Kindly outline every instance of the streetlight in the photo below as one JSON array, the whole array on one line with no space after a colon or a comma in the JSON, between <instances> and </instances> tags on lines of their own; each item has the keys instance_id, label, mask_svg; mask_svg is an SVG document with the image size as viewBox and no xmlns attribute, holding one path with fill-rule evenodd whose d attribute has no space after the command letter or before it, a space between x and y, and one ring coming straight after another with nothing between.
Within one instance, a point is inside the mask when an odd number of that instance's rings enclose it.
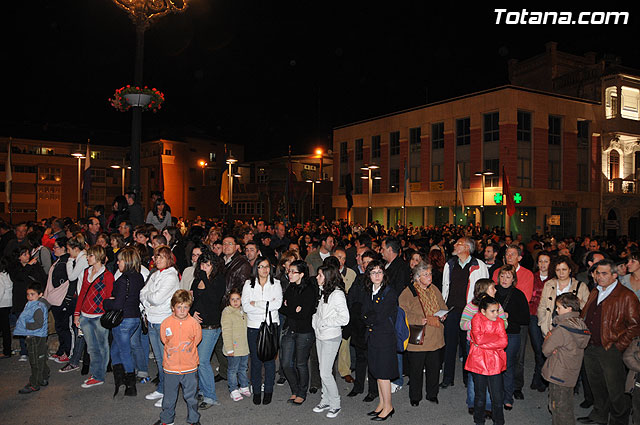
<instances>
[{"instance_id":1,"label":"streetlight","mask_svg":"<svg viewBox=\"0 0 640 425\"><path fill-rule=\"evenodd\" d=\"M485 182L486 176L489 176L494 175L494 172L490 170L485 170L487 171L481 172L479 171L474 173L475 176L479 176L482 177L482 202L481 221L481 225L482 229L484 229L485 219L484 220L485 210Z\"/></svg>"},{"instance_id":2,"label":"streetlight","mask_svg":"<svg viewBox=\"0 0 640 425\"><path fill-rule=\"evenodd\" d=\"M77 218L80 219L81 213L81 160L87 157L82 153L80 147L79 150L71 154L72 157L77 158Z\"/></svg>"},{"instance_id":3,"label":"streetlight","mask_svg":"<svg viewBox=\"0 0 640 425\"><path fill-rule=\"evenodd\" d=\"M198 163L198 164L202 169L202 186L205 186L205 168L208 164L206 161L202 160L201 159Z\"/></svg>"},{"instance_id":4,"label":"streetlight","mask_svg":"<svg viewBox=\"0 0 640 425\"><path fill-rule=\"evenodd\" d=\"M317 148L315 151L315 153L318 157L320 159L319 174L319 179L322 180L323 180L322 168L323 168L323 153L324 153L322 148Z\"/></svg>"},{"instance_id":5,"label":"streetlight","mask_svg":"<svg viewBox=\"0 0 640 425\"><path fill-rule=\"evenodd\" d=\"M123 157L122 165L114 164L110 166L111 168L116 169L121 169L121 176L122 194L124 197L125 191L125 170L127 169L131 170L131 166L125 166L125 160Z\"/></svg>"},{"instance_id":6,"label":"streetlight","mask_svg":"<svg viewBox=\"0 0 640 425\"><path fill-rule=\"evenodd\" d=\"M368 175L361 176L362 179L368 179L369 183L368 188L368 214L367 223L370 223L372 220L372 197L373 183L373 179L381 180L381 177L379 176L372 177L372 171L381 168L376 164L368 164L370 165L361 167L361 170L368 171Z\"/></svg>"},{"instance_id":7,"label":"streetlight","mask_svg":"<svg viewBox=\"0 0 640 425\"><path fill-rule=\"evenodd\" d=\"M317 184L321 183L321 180L315 180L307 179L306 181L307 183L311 183L312 187L311 210L310 208L310 217L312 220L315 210L315 184Z\"/></svg>"},{"instance_id":8,"label":"streetlight","mask_svg":"<svg viewBox=\"0 0 640 425\"><path fill-rule=\"evenodd\" d=\"M230 212L232 211L233 199L232 201L233 193L233 179L234 175L232 173L232 165L238 162L238 161L230 152L226 162L228 165L228 176L229 204Z\"/></svg>"},{"instance_id":9,"label":"streetlight","mask_svg":"<svg viewBox=\"0 0 640 425\"><path fill-rule=\"evenodd\" d=\"M136 31L136 44L134 78L135 86L142 87L143 71L144 43L144 33L156 20L172 12L177 13L182 12L188 7L188 0L167 0L163 1L153 0L112 0L118 7L126 12L134 23ZM142 106L132 106L133 111L131 142L131 164L132 168L131 179L131 184L133 191L138 195L140 191L140 159Z\"/></svg>"}]
</instances>

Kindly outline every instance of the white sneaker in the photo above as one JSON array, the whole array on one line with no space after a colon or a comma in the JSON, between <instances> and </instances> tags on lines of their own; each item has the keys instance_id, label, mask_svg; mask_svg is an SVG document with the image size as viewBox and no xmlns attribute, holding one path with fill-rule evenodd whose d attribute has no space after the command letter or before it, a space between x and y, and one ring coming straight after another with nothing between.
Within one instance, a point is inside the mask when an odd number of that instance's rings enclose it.
<instances>
[{"instance_id":1,"label":"white sneaker","mask_svg":"<svg viewBox=\"0 0 640 425\"><path fill-rule=\"evenodd\" d=\"M341 409L339 408L335 409L331 409L327 412L326 417L329 418L333 418L337 417Z\"/></svg>"},{"instance_id":2,"label":"white sneaker","mask_svg":"<svg viewBox=\"0 0 640 425\"><path fill-rule=\"evenodd\" d=\"M163 398L159 398L161 399L158 399L154 405L155 407L162 408L162 406Z\"/></svg>"},{"instance_id":3,"label":"white sneaker","mask_svg":"<svg viewBox=\"0 0 640 425\"><path fill-rule=\"evenodd\" d=\"M233 400L234 401L239 401L243 399L243 397L239 390L235 389L237 390L233 390L230 394L230 396Z\"/></svg>"},{"instance_id":4,"label":"white sneaker","mask_svg":"<svg viewBox=\"0 0 640 425\"><path fill-rule=\"evenodd\" d=\"M403 386L392 383L391 384L391 393L395 393L401 390Z\"/></svg>"},{"instance_id":5,"label":"white sneaker","mask_svg":"<svg viewBox=\"0 0 640 425\"><path fill-rule=\"evenodd\" d=\"M238 389L241 395L245 397L249 397L251 396L251 392L250 387L243 387Z\"/></svg>"},{"instance_id":6,"label":"white sneaker","mask_svg":"<svg viewBox=\"0 0 640 425\"><path fill-rule=\"evenodd\" d=\"M18 361L23 362L27 362L28 360L28 356L26 355L21 355L18 360Z\"/></svg>"},{"instance_id":7,"label":"white sneaker","mask_svg":"<svg viewBox=\"0 0 640 425\"><path fill-rule=\"evenodd\" d=\"M319 404L313 408L313 412L318 413L322 412L331 408L330 407L328 404Z\"/></svg>"},{"instance_id":8,"label":"white sneaker","mask_svg":"<svg viewBox=\"0 0 640 425\"><path fill-rule=\"evenodd\" d=\"M148 400L153 400L162 399L163 397L163 393L159 393L158 391L155 391L151 393L146 395L145 398Z\"/></svg>"}]
</instances>

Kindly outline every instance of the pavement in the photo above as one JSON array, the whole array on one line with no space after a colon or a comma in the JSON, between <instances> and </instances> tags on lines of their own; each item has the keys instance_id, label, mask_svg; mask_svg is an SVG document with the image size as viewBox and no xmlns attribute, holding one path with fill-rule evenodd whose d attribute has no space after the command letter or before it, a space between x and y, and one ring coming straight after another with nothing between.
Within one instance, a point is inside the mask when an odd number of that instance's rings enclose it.
<instances>
[{"instance_id":1,"label":"pavement","mask_svg":"<svg viewBox=\"0 0 640 425\"><path fill-rule=\"evenodd\" d=\"M161 409L153 407L154 401L145 400L144 396L156 388L152 383L137 385L138 396L113 398L113 376L109 372L104 385L86 389L80 387L86 377L80 375L79 370L63 374L57 371L63 366L53 361L47 361L51 371L50 384L39 391L28 395L19 395L17 391L27 383L30 370L28 362L19 362L17 355L0 362L0 425L26 424L31 425L59 424L70 425L154 424L158 420ZM230 399L225 380L216 384L216 391L221 404L201 412L201 424L275 425L282 424L371 424L370 418L365 415L376 407L377 402L363 403L364 394L353 398L345 397L353 386L338 378L337 382L341 394L342 410L336 419L327 419L324 413L315 413L311 411L320 400L320 393L310 394L303 405L297 406L287 403L290 393L288 385L275 387L273 402L269 405L253 405L251 398L236 402ZM410 406L407 385L392 396L395 413L387 422L393 424L427 424L442 425L473 424L472 416L468 414L465 402L466 392L462 379L460 361L454 386L440 390L438 406L423 399L418 407ZM547 394L528 389L533 369L532 354L529 346L526 358L524 400L516 400L512 411L505 411L506 424L535 425L551 423L551 416L547 409ZM175 424L186 424L186 405L180 396L177 404ZM584 399L580 395L575 397L575 417L587 415L590 411L577 406ZM156 365L151 361L153 377Z\"/></svg>"}]
</instances>

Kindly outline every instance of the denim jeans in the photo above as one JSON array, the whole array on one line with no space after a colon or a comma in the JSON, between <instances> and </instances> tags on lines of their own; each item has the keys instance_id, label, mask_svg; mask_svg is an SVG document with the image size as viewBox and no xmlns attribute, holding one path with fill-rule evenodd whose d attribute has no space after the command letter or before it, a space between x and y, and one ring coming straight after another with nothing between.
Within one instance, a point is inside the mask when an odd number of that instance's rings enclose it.
<instances>
[{"instance_id":1,"label":"denim jeans","mask_svg":"<svg viewBox=\"0 0 640 425\"><path fill-rule=\"evenodd\" d=\"M264 366L264 393L273 393L273 391L275 380L275 360L271 360L263 363L257 356L257 339L260 329L248 328L247 331L250 354L251 366L251 383L254 394L261 394L262 378L262 371Z\"/></svg>"},{"instance_id":2,"label":"denim jeans","mask_svg":"<svg viewBox=\"0 0 640 425\"><path fill-rule=\"evenodd\" d=\"M468 408L474 408L475 392L475 386L473 378L473 374L469 376L467 383L467 397L466 402ZM492 411L492 406L491 399L488 388L487 387L485 406L485 410ZM467 351L469 351L469 347L470 343L467 340Z\"/></svg>"},{"instance_id":3,"label":"denim jeans","mask_svg":"<svg viewBox=\"0 0 640 425\"><path fill-rule=\"evenodd\" d=\"M126 373L134 372L135 368L134 360L132 354L131 339L137 329L140 325L140 320L137 318L124 318L120 325L112 329L112 333L113 339L111 347L111 352L112 364L122 364Z\"/></svg>"},{"instance_id":4,"label":"denim jeans","mask_svg":"<svg viewBox=\"0 0 640 425\"><path fill-rule=\"evenodd\" d=\"M248 361L249 355L243 356L232 356L228 357L228 374L227 376L229 392L231 392L239 388L247 388L249 385L247 373L248 371Z\"/></svg>"},{"instance_id":5,"label":"denim jeans","mask_svg":"<svg viewBox=\"0 0 640 425\"><path fill-rule=\"evenodd\" d=\"M159 384L158 382L157 391L160 393L164 394L164 381L165 375L163 369L163 362L164 346L160 338L160 331L161 323L149 323L149 330L148 334L151 345L153 350L154 356L158 370Z\"/></svg>"},{"instance_id":6,"label":"denim jeans","mask_svg":"<svg viewBox=\"0 0 640 425\"><path fill-rule=\"evenodd\" d=\"M316 340L316 346L318 355L320 375L322 384L322 395L320 404L328 404L332 410L341 408L340 401L340 397L337 385L333 373L333 367L342 340L341 335L335 338L324 340Z\"/></svg>"},{"instance_id":7,"label":"denim jeans","mask_svg":"<svg viewBox=\"0 0 640 425\"><path fill-rule=\"evenodd\" d=\"M284 365L284 373L291 390L291 394L302 398L306 398L309 382L309 359L311 348L315 339L313 332L305 333L297 333L286 329L282 337L281 344L281 364Z\"/></svg>"},{"instance_id":8,"label":"denim jeans","mask_svg":"<svg viewBox=\"0 0 640 425\"><path fill-rule=\"evenodd\" d=\"M211 363L211 357L215 346L221 334L221 328L216 329L202 329L202 340L198 346L199 366L198 371L199 385L200 393L204 396L204 401L210 404L217 400L215 389L215 379Z\"/></svg>"},{"instance_id":9,"label":"denim jeans","mask_svg":"<svg viewBox=\"0 0 640 425\"><path fill-rule=\"evenodd\" d=\"M520 333L515 334L507 334L508 338L508 345L505 350L507 358L507 367L503 374L504 399L504 403L507 404L513 405L514 380L515 370L520 344Z\"/></svg>"},{"instance_id":10,"label":"denim jeans","mask_svg":"<svg viewBox=\"0 0 640 425\"><path fill-rule=\"evenodd\" d=\"M541 374L541 370L544 364L545 358L542 352L542 345L544 341L540 327L538 324L538 319L536 315L531 315L529 325L529 335L535 358L535 363L534 374L531 382L537 385L542 385L544 381ZM524 354L523 357L523 368L524 366Z\"/></svg>"},{"instance_id":11,"label":"denim jeans","mask_svg":"<svg viewBox=\"0 0 640 425\"><path fill-rule=\"evenodd\" d=\"M69 362L71 364L74 366L78 366L83 357L83 353L85 348L85 340L84 335L80 335L76 330L75 342L73 348L73 352Z\"/></svg>"},{"instance_id":12,"label":"denim jeans","mask_svg":"<svg viewBox=\"0 0 640 425\"><path fill-rule=\"evenodd\" d=\"M91 376L97 380L101 381L105 380L106 371L109 360L109 344L108 342L109 330L104 328L100 323L100 317L92 318L88 318L80 315L80 326L84 334L84 339L87 346L87 350L91 358L90 369Z\"/></svg>"},{"instance_id":13,"label":"denim jeans","mask_svg":"<svg viewBox=\"0 0 640 425\"><path fill-rule=\"evenodd\" d=\"M131 350L134 362L134 366L137 373L138 377L144 377L148 376L149 351L150 349L149 336L142 333L142 327L138 325L130 340ZM139 323L139 319L137 319Z\"/></svg>"},{"instance_id":14,"label":"denim jeans","mask_svg":"<svg viewBox=\"0 0 640 425\"><path fill-rule=\"evenodd\" d=\"M198 377L196 372L184 374L166 374L166 392L162 402L162 412L159 417L163 424L174 423L175 415L175 410L180 386L182 386L183 397L187 405L187 422L191 424L198 423L201 416L198 412L197 390L198 386Z\"/></svg>"},{"instance_id":15,"label":"denim jeans","mask_svg":"<svg viewBox=\"0 0 640 425\"><path fill-rule=\"evenodd\" d=\"M489 376L474 373L472 374L477 390L475 394L474 409L474 422L477 424L485 424L485 410L487 410L485 404L485 394L488 387L493 400L492 413L492 417L494 425L502 425L506 422L504 421L503 400L503 377L501 374Z\"/></svg>"}]
</instances>

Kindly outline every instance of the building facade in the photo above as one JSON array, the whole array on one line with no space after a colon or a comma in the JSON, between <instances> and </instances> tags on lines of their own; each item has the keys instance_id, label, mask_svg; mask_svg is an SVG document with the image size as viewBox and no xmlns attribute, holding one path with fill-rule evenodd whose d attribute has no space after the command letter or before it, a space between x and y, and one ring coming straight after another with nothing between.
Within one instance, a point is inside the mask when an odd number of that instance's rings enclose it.
<instances>
[{"instance_id":1,"label":"building facade","mask_svg":"<svg viewBox=\"0 0 640 425\"><path fill-rule=\"evenodd\" d=\"M561 66L563 62L583 64L595 59L588 53L585 58L562 54L562 62L553 43L542 56L518 63L510 63L510 75L523 85L549 79L537 89L510 85L464 96L340 127L334 129L334 168L333 205L339 218L347 218L345 190L351 178L354 203L349 219L361 223L367 220L370 187L373 219L391 227L402 221L419 225L483 223L488 226L503 226L509 231L527 236L547 231L560 235L590 234L629 235L637 239L640 207L637 184L640 173L640 123L639 119L640 79L603 64L591 66L592 73L579 72L580 66ZM516 204L516 214L506 218L502 184L503 171L507 175ZM598 90L593 89L594 69L600 69ZM558 83L561 79L573 95L561 94Z\"/></svg>"}]
</instances>

